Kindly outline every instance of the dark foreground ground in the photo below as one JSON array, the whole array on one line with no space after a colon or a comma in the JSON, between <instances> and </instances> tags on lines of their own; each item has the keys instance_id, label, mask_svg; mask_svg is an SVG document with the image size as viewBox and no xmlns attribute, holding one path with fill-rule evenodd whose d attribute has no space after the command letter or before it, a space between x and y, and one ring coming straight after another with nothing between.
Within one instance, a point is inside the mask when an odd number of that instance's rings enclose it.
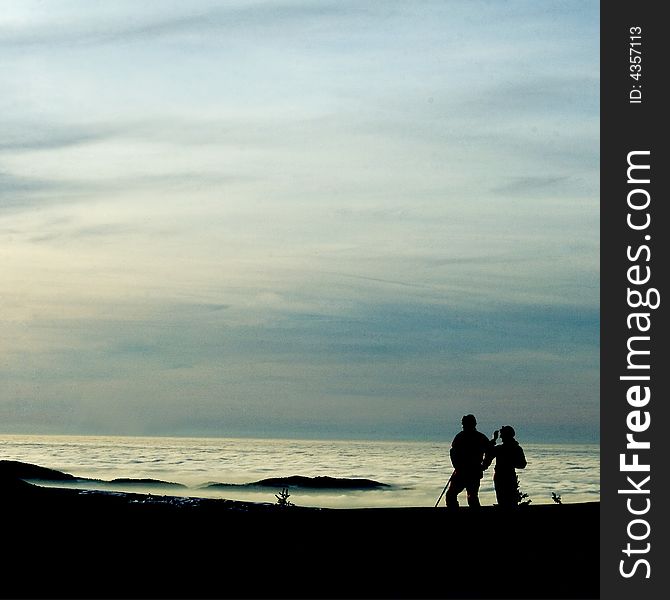
<instances>
[{"instance_id":1,"label":"dark foreground ground","mask_svg":"<svg viewBox=\"0 0 670 600\"><path fill-rule=\"evenodd\" d=\"M168 497L41 488L10 477L0 481L0 510L3 517L1 596L7 598L536 598L597 598L599 594L599 503L523 507L509 514L491 506L475 512L465 507L449 513L445 508L326 510L248 504L221 500L192 501Z\"/></svg>"}]
</instances>

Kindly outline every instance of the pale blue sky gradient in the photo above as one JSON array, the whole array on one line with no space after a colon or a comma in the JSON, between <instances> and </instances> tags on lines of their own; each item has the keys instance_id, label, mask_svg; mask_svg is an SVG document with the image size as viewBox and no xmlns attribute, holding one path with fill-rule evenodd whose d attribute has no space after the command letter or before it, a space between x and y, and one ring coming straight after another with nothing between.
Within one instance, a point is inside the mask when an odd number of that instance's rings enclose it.
<instances>
[{"instance_id":1,"label":"pale blue sky gradient","mask_svg":"<svg viewBox=\"0 0 670 600\"><path fill-rule=\"evenodd\" d=\"M0 297L0 429L4 432L439 438L453 435L463 413L475 412L484 431L511 422L524 439L597 441L599 416L599 18L597 2L473 1L407 2L239 2L1 1L0 8Z\"/></svg>"}]
</instances>

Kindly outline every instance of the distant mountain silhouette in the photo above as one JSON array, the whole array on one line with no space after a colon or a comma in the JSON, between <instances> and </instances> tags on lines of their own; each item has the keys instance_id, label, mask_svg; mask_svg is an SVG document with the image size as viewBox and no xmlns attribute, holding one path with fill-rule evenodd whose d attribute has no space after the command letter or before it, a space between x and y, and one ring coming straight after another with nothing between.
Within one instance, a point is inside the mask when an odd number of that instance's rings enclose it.
<instances>
[{"instance_id":1,"label":"distant mountain silhouette","mask_svg":"<svg viewBox=\"0 0 670 600\"><path fill-rule=\"evenodd\" d=\"M103 483L128 485L149 486L158 486L162 487L166 486L184 488L188 487L180 483L170 482L148 478L117 478L110 481L104 481Z\"/></svg>"},{"instance_id":2,"label":"distant mountain silhouette","mask_svg":"<svg viewBox=\"0 0 670 600\"><path fill-rule=\"evenodd\" d=\"M184 488L184 485L177 483L148 478L117 478L110 481L91 478L83 478L74 476L60 471L23 462L6 460L0 460L0 481L5 480L39 480L53 482L68 482L75 483L80 482L93 483L105 485L122 485L127 486L131 485L144 486L158 486L162 487L166 486Z\"/></svg>"},{"instance_id":3,"label":"distant mountain silhouette","mask_svg":"<svg viewBox=\"0 0 670 600\"><path fill-rule=\"evenodd\" d=\"M297 475L292 476L268 478L253 482L244 484L212 483L204 487L211 488L250 487L296 487L308 489L338 489L359 490L389 488L389 484L363 478L340 478L325 476L310 477Z\"/></svg>"},{"instance_id":4,"label":"distant mountain silhouette","mask_svg":"<svg viewBox=\"0 0 670 600\"><path fill-rule=\"evenodd\" d=\"M4 460L0 460L0 480L21 479L37 479L49 481L76 481L77 478L69 474L32 464L16 461Z\"/></svg>"},{"instance_id":5,"label":"distant mountain silhouette","mask_svg":"<svg viewBox=\"0 0 670 600\"><path fill-rule=\"evenodd\" d=\"M116 485L145 487L149 486L187 488L183 484L148 478L117 478L109 481L97 479L76 477L70 474L32 464L17 461L1 460L0 465L0 480L38 480L55 482L88 483L95 483L99 485ZM267 488L292 487L315 490L369 490L391 488L389 484L363 478L341 478L326 476L311 477L298 475L293 476L268 478L253 482L240 484L226 483L211 483L200 487L209 489L224 488L251 488L256 487Z\"/></svg>"}]
</instances>

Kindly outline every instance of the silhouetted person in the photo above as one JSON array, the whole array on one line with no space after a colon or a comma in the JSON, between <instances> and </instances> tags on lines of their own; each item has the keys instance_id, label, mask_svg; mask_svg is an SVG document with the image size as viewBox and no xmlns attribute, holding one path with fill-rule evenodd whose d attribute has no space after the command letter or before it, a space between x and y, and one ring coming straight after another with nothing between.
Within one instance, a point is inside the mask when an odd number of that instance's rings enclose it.
<instances>
[{"instance_id":1,"label":"silhouetted person","mask_svg":"<svg viewBox=\"0 0 670 600\"><path fill-rule=\"evenodd\" d=\"M483 472L483 462L484 456L490 446L487 436L476 430L477 421L473 414L469 414L462 417L463 431L458 433L453 440L450 451L451 461L454 469L445 498L447 507L459 507L458 496L465 488L467 492L468 506L476 508L480 506L478 493Z\"/></svg>"},{"instance_id":2,"label":"silhouetted person","mask_svg":"<svg viewBox=\"0 0 670 600\"><path fill-rule=\"evenodd\" d=\"M507 425L500 428L500 437L502 444L496 446L499 430L494 431L493 438L489 443L490 445L483 464L484 469L488 468L495 459L494 484L497 502L500 507L517 507L521 496L518 489L516 470L526 468L527 463L523 449L515 438L515 429L511 426Z\"/></svg>"}]
</instances>

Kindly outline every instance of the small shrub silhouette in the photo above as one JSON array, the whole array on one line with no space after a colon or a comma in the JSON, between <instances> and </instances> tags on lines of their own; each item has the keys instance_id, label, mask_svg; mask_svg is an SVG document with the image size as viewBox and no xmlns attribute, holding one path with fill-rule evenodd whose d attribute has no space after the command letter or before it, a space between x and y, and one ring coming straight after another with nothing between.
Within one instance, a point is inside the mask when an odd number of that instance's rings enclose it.
<instances>
[{"instance_id":1,"label":"small shrub silhouette","mask_svg":"<svg viewBox=\"0 0 670 600\"><path fill-rule=\"evenodd\" d=\"M290 495L288 488L284 487L279 494L274 494L277 499L277 503L279 506L286 507L294 506L294 504L287 499L291 496Z\"/></svg>"},{"instance_id":2,"label":"small shrub silhouette","mask_svg":"<svg viewBox=\"0 0 670 600\"><path fill-rule=\"evenodd\" d=\"M514 489L513 493L510 489L510 496L507 502L502 505L507 507L514 506L525 506L530 505L532 501L527 493L522 492L520 488L520 482L517 474L516 479L515 491ZM500 504L496 504L493 506L501 506Z\"/></svg>"},{"instance_id":3,"label":"small shrub silhouette","mask_svg":"<svg viewBox=\"0 0 670 600\"><path fill-rule=\"evenodd\" d=\"M552 492L552 499L555 503L560 504L562 504L561 496L557 494L554 492Z\"/></svg>"},{"instance_id":4,"label":"small shrub silhouette","mask_svg":"<svg viewBox=\"0 0 670 600\"><path fill-rule=\"evenodd\" d=\"M516 477L516 486L517 504L521 506L525 506L530 505L532 501L527 493L522 492L520 488L520 481L518 475Z\"/></svg>"}]
</instances>

